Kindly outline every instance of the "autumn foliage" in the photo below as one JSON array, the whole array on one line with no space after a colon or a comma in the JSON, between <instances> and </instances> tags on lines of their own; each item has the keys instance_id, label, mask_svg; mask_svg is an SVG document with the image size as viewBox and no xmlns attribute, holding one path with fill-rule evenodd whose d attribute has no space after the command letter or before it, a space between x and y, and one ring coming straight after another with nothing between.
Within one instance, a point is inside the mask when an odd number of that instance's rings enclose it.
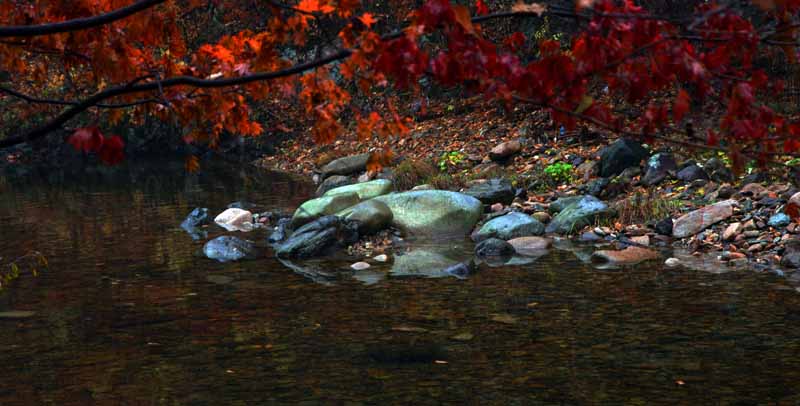
<instances>
[{"instance_id":1,"label":"autumn foliage","mask_svg":"<svg viewBox=\"0 0 800 406\"><path fill-rule=\"evenodd\" d=\"M122 137L102 134L122 122L133 126L148 117L179 124L185 141L215 145L224 133L257 137L282 124L280 114L264 121L253 114L262 103L275 103L301 109L317 142L329 142L348 127L364 138L408 133L410 121L386 93L394 87L422 95L421 79L427 76L443 87L458 86L509 106L522 103L548 111L556 124L571 128L582 122L617 134L691 146L725 149L738 161L746 156L767 160L776 155L800 153L800 122L775 111L766 101L784 89L782 78L773 78L755 62L760 58L782 57L795 64L799 0L753 0L751 8L700 2L690 19L680 20L652 15L632 2L580 0L571 8L519 1L504 9L487 0L477 0L469 7L446 0L425 0L417 10L398 0L406 15L403 26L386 27L386 16L374 13L359 0L291 0L254 2L233 0L58 0L36 1L15 0L0 2L0 104L8 117L31 120L0 141L2 148L68 129L67 141L78 151L97 153L103 162L114 164L125 158ZM567 39L533 39L518 31L498 40L486 34L491 24L501 19L540 19L544 17L572 19L578 29ZM190 30L191 22L213 6L242 28L204 43L203 29ZM307 48L309 41L324 41L328 46L321 55L291 56L286 50ZM386 97L378 110L355 100ZM370 164L379 166L388 158L376 157ZM194 157L186 167L197 168ZM719 118L714 122L702 119L707 116Z\"/></svg>"}]
</instances>

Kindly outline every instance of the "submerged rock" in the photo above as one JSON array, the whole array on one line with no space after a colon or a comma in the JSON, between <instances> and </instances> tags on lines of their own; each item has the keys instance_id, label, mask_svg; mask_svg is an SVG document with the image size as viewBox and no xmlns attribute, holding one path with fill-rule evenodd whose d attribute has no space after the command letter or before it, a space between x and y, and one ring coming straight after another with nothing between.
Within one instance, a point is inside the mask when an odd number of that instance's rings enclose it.
<instances>
[{"instance_id":1,"label":"submerged rock","mask_svg":"<svg viewBox=\"0 0 800 406\"><path fill-rule=\"evenodd\" d=\"M249 211L237 208L228 208L214 219L215 223L229 231L241 231L245 232L252 231L253 227L252 220L253 222L253 214Z\"/></svg>"},{"instance_id":2,"label":"submerged rock","mask_svg":"<svg viewBox=\"0 0 800 406\"><path fill-rule=\"evenodd\" d=\"M548 225L546 229L547 233L569 234L593 223L600 216L608 215L612 212L605 203L594 197L586 195L577 202L567 207L557 214Z\"/></svg>"},{"instance_id":3,"label":"submerged rock","mask_svg":"<svg viewBox=\"0 0 800 406\"><path fill-rule=\"evenodd\" d=\"M725 201L716 203L688 213L675 220L673 228L673 236L676 238L685 238L694 235L715 224L732 216L733 214L733 207L736 202L732 200Z\"/></svg>"},{"instance_id":4,"label":"submerged rock","mask_svg":"<svg viewBox=\"0 0 800 406\"><path fill-rule=\"evenodd\" d=\"M541 235L544 233L545 227L541 222L534 218L525 214L517 212L513 212L506 215L492 219L486 223L476 232L472 235L472 239L477 242L494 237L503 240L508 240L519 237Z\"/></svg>"},{"instance_id":5,"label":"submerged rock","mask_svg":"<svg viewBox=\"0 0 800 406\"><path fill-rule=\"evenodd\" d=\"M291 220L288 218L283 218L277 221L279 222L273 228L272 232L268 238L268 241L271 245L285 240L288 234L287 229L289 225Z\"/></svg>"},{"instance_id":6,"label":"submerged rock","mask_svg":"<svg viewBox=\"0 0 800 406\"><path fill-rule=\"evenodd\" d=\"M326 178L333 175L349 175L360 172L365 171L370 155L371 154L366 153L364 154L355 155L337 159L324 166L321 170L323 178Z\"/></svg>"},{"instance_id":7,"label":"submerged rock","mask_svg":"<svg viewBox=\"0 0 800 406\"><path fill-rule=\"evenodd\" d=\"M479 257L509 257L514 255L515 251L514 247L504 240L496 238L488 238L479 243L475 248L476 255Z\"/></svg>"},{"instance_id":8,"label":"submerged rock","mask_svg":"<svg viewBox=\"0 0 800 406\"><path fill-rule=\"evenodd\" d=\"M648 155L647 150L643 148L641 144L633 140L622 138L605 148L601 154L600 165L600 177L611 177L621 173L626 169L632 167L638 167L643 159L647 159Z\"/></svg>"},{"instance_id":9,"label":"submerged rock","mask_svg":"<svg viewBox=\"0 0 800 406\"><path fill-rule=\"evenodd\" d=\"M221 262L236 261L247 258L255 258L255 248L252 242L231 236L221 236L207 242L203 247L203 251L207 258L216 260Z\"/></svg>"},{"instance_id":10,"label":"submerged rock","mask_svg":"<svg viewBox=\"0 0 800 406\"><path fill-rule=\"evenodd\" d=\"M385 179L378 179L370 181L338 187L328 191L323 195L324 197L337 195L354 193L357 194L360 200L367 200L379 196L384 195L391 192L393 188L392 181Z\"/></svg>"},{"instance_id":11,"label":"submerged rock","mask_svg":"<svg viewBox=\"0 0 800 406\"><path fill-rule=\"evenodd\" d=\"M275 246L277 256L283 258L307 258L324 255L338 247L353 243L359 239L355 224L345 221L336 216L331 215L322 217L295 230L285 242L279 243Z\"/></svg>"},{"instance_id":12,"label":"submerged rock","mask_svg":"<svg viewBox=\"0 0 800 406\"><path fill-rule=\"evenodd\" d=\"M407 252L395 255L393 264L390 273L395 276L419 276L435 278L454 276L451 268L471 259L471 253L467 253L445 247L436 247L427 246L423 247L417 247Z\"/></svg>"},{"instance_id":13,"label":"submerged rock","mask_svg":"<svg viewBox=\"0 0 800 406\"><path fill-rule=\"evenodd\" d=\"M332 195L309 200L303 203L294 213L291 223L293 227L299 227L305 224L323 216L335 214L343 210L358 204L360 200L357 194L351 192Z\"/></svg>"},{"instance_id":14,"label":"submerged rock","mask_svg":"<svg viewBox=\"0 0 800 406\"><path fill-rule=\"evenodd\" d=\"M592 254L592 262L595 263L609 265L633 265L650 260L658 259L660 256L657 252L649 249L634 246L630 246L622 250L618 251L608 250L601 250Z\"/></svg>"},{"instance_id":15,"label":"submerged rock","mask_svg":"<svg viewBox=\"0 0 800 406\"><path fill-rule=\"evenodd\" d=\"M480 201L471 196L455 192L439 190L424 190L387 194L374 199L386 204L393 213L392 225L411 235L444 237L458 235L464 236L472 229L479 219L483 211L483 207Z\"/></svg>"},{"instance_id":16,"label":"submerged rock","mask_svg":"<svg viewBox=\"0 0 800 406\"><path fill-rule=\"evenodd\" d=\"M552 240L541 237L530 236L528 237L522 237L509 240L508 242L514 249L517 254L528 256L542 256L552 245Z\"/></svg>"},{"instance_id":17,"label":"submerged rock","mask_svg":"<svg viewBox=\"0 0 800 406\"><path fill-rule=\"evenodd\" d=\"M470 187L462 192L475 198L486 204L501 203L508 206L514 199L516 191L509 180L500 178L496 178Z\"/></svg>"}]
</instances>

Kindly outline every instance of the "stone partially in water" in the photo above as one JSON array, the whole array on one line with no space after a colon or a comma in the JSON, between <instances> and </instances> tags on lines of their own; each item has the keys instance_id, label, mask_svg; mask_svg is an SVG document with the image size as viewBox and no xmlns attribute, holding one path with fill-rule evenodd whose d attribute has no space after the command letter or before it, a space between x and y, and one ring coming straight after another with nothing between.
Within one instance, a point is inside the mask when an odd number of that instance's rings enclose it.
<instances>
[{"instance_id":1,"label":"stone partially in water","mask_svg":"<svg viewBox=\"0 0 800 406\"><path fill-rule=\"evenodd\" d=\"M719 202L688 213L675 220L673 228L673 237L678 238L685 238L694 235L715 224L732 216L733 212L733 207L736 202L732 200Z\"/></svg>"},{"instance_id":2,"label":"stone partially in water","mask_svg":"<svg viewBox=\"0 0 800 406\"><path fill-rule=\"evenodd\" d=\"M228 208L214 219L215 223L229 231L252 231L253 227L252 220L253 222L253 214L249 211L237 208Z\"/></svg>"},{"instance_id":3,"label":"stone partially in water","mask_svg":"<svg viewBox=\"0 0 800 406\"><path fill-rule=\"evenodd\" d=\"M496 238L488 238L479 243L475 248L476 255L479 257L509 257L514 255L515 251L514 247L504 240Z\"/></svg>"},{"instance_id":4,"label":"stone partially in water","mask_svg":"<svg viewBox=\"0 0 800 406\"><path fill-rule=\"evenodd\" d=\"M181 226L184 230L197 228L207 224L210 222L209 216L207 208L195 208L186 218L181 224Z\"/></svg>"},{"instance_id":5,"label":"stone partially in water","mask_svg":"<svg viewBox=\"0 0 800 406\"><path fill-rule=\"evenodd\" d=\"M517 212L513 212L506 215L492 219L483 225L472 237L474 241L479 242L492 237L504 240L508 240L520 237L541 235L545 232L545 227L541 222L534 218L525 214Z\"/></svg>"},{"instance_id":6,"label":"stone partially in water","mask_svg":"<svg viewBox=\"0 0 800 406\"><path fill-rule=\"evenodd\" d=\"M207 242L204 246L203 251L207 258L216 260L221 262L236 261L247 258L251 258L255 257L255 248L252 242L240 239L236 237L228 236L221 236Z\"/></svg>"},{"instance_id":7,"label":"stone partially in water","mask_svg":"<svg viewBox=\"0 0 800 406\"><path fill-rule=\"evenodd\" d=\"M471 260L471 253L465 253L445 247L429 246L424 247L418 247L404 253L395 255L393 264L390 273L394 276L420 276L434 278L438 278L452 276L458 276L452 273L451 268L463 262Z\"/></svg>"},{"instance_id":8,"label":"stone partially in water","mask_svg":"<svg viewBox=\"0 0 800 406\"><path fill-rule=\"evenodd\" d=\"M472 229L479 219L483 211L483 207L480 201L470 196L455 192L439 190L424 190L389 194L375 198L388 206L393 214L392 225L411 235L445 237L458 235L464 236Z\"/></svg>"},{"instance_id":9,"label":"stone partially in water","mask_svg":"<svg viewBox=\"0 0 800 406\"><path fill-rule=\"evenodd\" d=\"M508 243L514 248L516 253L521 255L538 257L544 255L552 245L552 240L541 237L529 236L531 237L522 237L509 240Z\"/></svg>"},{"instance_id":10,"label":"stone partially in water","mask_svg":"<svg viewBox=\"0 0 800 406\"><path fill-rule=\"evenodd\" d=\"M355 224L344 221L335 215L322 217L299 228L293 232L285 242L277 244L275 248L277 256L283 258L307 258L325 255L337 247L352 243L358 240L358 235Z\"/></svg>"},{"instance_id":11,"label":"stone partially in water","mask_svg":"<svg viewBox=\"0 0 800 406\"><path fill-rule=\"evenodd\" d=\"M605 215L609 215L611 211L605 203L592 196L587 195L581 198L579 201L568 206L558 213L548 225L546 229L547 233L569 234L593 223L597 218Z\"/></svg>"},{"instance_id":12,"label":"stone partially in water","mask_svg":"<svg viewBox=\"0 0 800 406\"><path fill-rule=\"evenodd\" d=\"M391 192L393 188L393 185L391 181L386 179L377 179L371 181L338 187L330 190L325 193L323 197L345 194L353 193L357 194L360 200L368 200Z\"/></svg>"},{"instance_id":13,"label":"stone partially in water","mask_svg":"<svg viewBox=\"0 0 800 406\"><path fill-rule=\"evenodd\" d=\"M592 254L592 262L595 263L610 265L634 265L646 261L657 259L661 256L657 252L649 249L634 246L630 246L625 249L620 251L604 250L598 251Z\"/></svg>"},{"instance_id":14,"label":"stone partially in water","mask_svg":"<svg viewBox=\"0 0 800 406\"><path fill-rule=\"evenodd\" d=\"M299 227L316 219L328 215L332 215L357 204L361 201L356 193L343 193L330 196L325 196L318 198L309 200L302 204L295 212L292 218L292 227Z\"/></svg>"},{"instance_id":15,"label":"stone partially in water","mask_svg":"<svg viewBox=\"0 0 800 406\"><path fill-rule=\"evenodd\" d=\"M353 178L348 176L334 175L325 179L319 186L316 191L316 196L319 197L323 196L327 192L336 188L352 184L355 182Z\"/></svg>"},{"instance_id":16,"label":"stone partially in water","mask_svg":"<svg viewBox=\"0 0 800 406\"><path fill-rule=\"evenodd\" d=\"M390 225L393 218L393 213L385 203L375 200L369 200L349 208L337 214L338 216L350 221L354 221L357 225L359 234L364 235L368 235L376 233L386 228Z\"/></svg>"}]
</instances>

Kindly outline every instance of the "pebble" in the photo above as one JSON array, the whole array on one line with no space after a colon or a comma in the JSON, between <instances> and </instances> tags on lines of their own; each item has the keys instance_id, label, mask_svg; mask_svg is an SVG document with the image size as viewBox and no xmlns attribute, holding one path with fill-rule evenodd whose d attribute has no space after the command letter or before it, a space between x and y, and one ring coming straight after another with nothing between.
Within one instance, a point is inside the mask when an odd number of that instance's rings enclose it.
<instances>
[{"instance_id":1,"label":"pebble","mask_svg":"<svg viewBox=\"0 0 800 406\"><path fill-rule=\"evenodd\" d=\"M665 261L665 265L669 267L676 267L681 265L681 261L679 259L675 258L669 258Z\"/></svg>"},{"instance_id":2,"label":"pebble","mask_svg":"<svg viewBox=\"0 0 800 406\"><path fill-rule=\"evenodd\" d=\"M375 256L373 259L378 262L385 262L388 260L388 256L385 254L382 254Z\"/></svg>"},{"instance_id":3,"label":"pebble","mask_svg":"<svg viewBox=\"0 0 800 406\"><path fill-rule=\"evenodd\" d=\"M352 263L351 268L357 271L364 270L370 268L370 264L369 264L365 262L357 262L353 264Z\"/></svg>"}]
</instances>

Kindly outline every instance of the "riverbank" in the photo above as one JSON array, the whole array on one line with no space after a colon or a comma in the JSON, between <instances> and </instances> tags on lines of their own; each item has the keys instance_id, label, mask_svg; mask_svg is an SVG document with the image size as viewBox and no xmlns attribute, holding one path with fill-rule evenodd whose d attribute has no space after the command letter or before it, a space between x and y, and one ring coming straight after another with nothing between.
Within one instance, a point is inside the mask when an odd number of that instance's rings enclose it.
<instances>
[{"instance_id":1,"label":"riverbank","mask_svg":"<svg viewBox=\"0 0 800 406\"><path fill-rule=\"evenodd\" d=\"M745 266L785 273L800 267L800 246L797 241L800 200L792 166L773 167L768 170L750 167L737 177L725 155L673 149L659 145L643 145L633 140L607 141L604 135L586 129L574 132L551 129L536 117L524 121L498 115L495 111L477 108L472 113L434 118L417 124L405 138L363 141L351 133L328 146L317 146L301 139L288 142L279 148L279 153L258 161L261 166L303 174L318 184L319 197L333 187L386 178L396 191L427 189L447 190L478 197L486 209L469 234L477 242L475 235L481 228L502 221L541 222L543 233L524 232L550 241L564 239L593 243L612 244L611 253L600 253L595 259L631 263L658 258L669 266L680 266L681 260L656 256L651 252L666 248L680 248L699 258L715 258L721 269ZM368 155L391 148L395 157L380 171L367 171ZM583 214L581 205L594 208Z\"/></svg>"}]
</instances>

